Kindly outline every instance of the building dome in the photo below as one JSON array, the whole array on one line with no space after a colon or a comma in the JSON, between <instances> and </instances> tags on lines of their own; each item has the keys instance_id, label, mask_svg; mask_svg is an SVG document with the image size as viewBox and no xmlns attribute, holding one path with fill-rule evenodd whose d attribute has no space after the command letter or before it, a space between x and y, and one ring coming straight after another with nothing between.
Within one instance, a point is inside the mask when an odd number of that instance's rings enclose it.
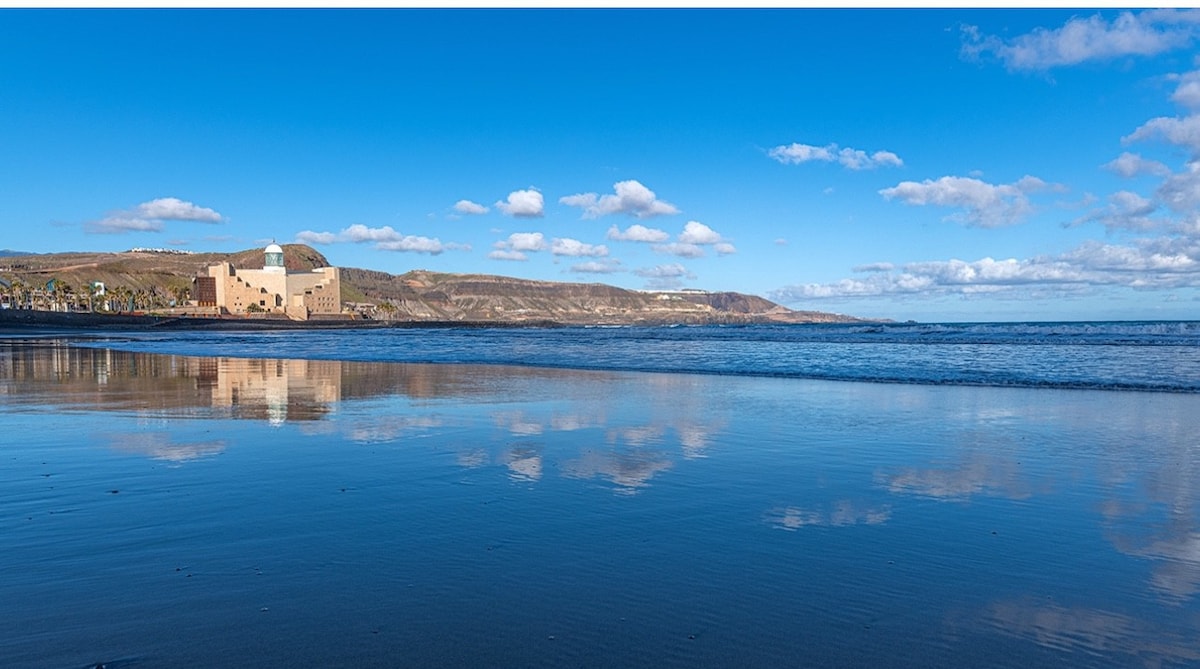
<instances>
[{"instance_id":1,"label":"building dome","mask_svg":"<svg viewBox=\"0 0 1200 669\"><path fill-rule=\"evenodd\" d=\"M273 243L264 248L265 259L264 257L264 269L278 271L284 271L284 257L282 247L277 244Z\"/></svg>"}]
</instances>

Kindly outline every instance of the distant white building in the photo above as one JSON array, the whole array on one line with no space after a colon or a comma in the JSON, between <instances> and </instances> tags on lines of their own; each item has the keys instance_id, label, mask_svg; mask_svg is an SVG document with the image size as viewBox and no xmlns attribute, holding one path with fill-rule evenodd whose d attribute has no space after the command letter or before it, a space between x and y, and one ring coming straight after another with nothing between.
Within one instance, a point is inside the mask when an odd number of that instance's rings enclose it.
<instances>
[{"instance_id":1,"label":"distant white building","mask_svg":"<svg viewBox=\"0 0 1200 669\"><path fill-rule=\"evenodd\" d=\"M281 313L298 320L306 320L313 315L341 314L340 273L337 267L326 267L301 271L288 271L284 266L283 248L273 243L264 249L264 269L236 269L228 261L208 266L207 276L197 277L195 297L199 306L214 306L223 311L233 314L264 313Z\"/></svg>"}]
</instances>

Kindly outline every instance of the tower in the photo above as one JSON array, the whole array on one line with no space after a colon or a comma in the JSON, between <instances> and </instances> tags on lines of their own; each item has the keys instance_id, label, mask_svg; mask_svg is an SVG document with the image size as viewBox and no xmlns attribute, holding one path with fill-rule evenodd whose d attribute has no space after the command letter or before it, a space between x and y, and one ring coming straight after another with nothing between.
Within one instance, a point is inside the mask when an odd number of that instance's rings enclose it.
<instances>
[{"instance_id":1,"label":"tower","mask_svg":"<svg viewBox=\"0 0 1200 669\"><path fill-rule=\"evenodd\" d=\"M264 252L265 256L264 261L264 270L275 273L285 273L283 249L279 245L272 243L265 248Z\"/></svg>"}]
</instances>

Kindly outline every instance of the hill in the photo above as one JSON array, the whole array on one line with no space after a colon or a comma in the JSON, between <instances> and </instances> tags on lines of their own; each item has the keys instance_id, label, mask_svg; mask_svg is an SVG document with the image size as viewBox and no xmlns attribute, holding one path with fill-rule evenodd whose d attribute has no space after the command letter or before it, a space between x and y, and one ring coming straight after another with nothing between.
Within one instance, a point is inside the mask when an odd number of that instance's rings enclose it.
<instances>
[{"instance_id":1,"label":"hill","mask_svg":"<svg viewBox=\"0 0 1200 669\"><path fill-rule=\"evenodd\" d=\"M373 313L374 318L402 321L475 322L504 322L550 321L568 324L654 324L850 322L861 319L831 313L791 310L757 296L729 292L679 291L648 292L629 290L603 284L538 281L491 275L439 273L417 270L398 275L358 268L341 268L342 300ZM140 298L145 309L166 305L170 299L186 297L195 278L210 265L224 260L243 270L263 267L263 254L259 248L233 253L186 253L141 249L118 253L61 253L0 257L0 278L38 289L53 279L70 293L99 280L111 290L121 286ZM323 254L306 245L284 244L284 265L293 271L329 265Z\"/></svg>"}]
</instances>

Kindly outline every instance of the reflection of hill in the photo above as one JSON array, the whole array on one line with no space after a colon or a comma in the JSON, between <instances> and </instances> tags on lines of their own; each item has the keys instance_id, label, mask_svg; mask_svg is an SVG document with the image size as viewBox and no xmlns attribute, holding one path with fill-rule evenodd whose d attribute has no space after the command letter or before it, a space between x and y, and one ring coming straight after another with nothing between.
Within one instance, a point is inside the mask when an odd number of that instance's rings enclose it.
<instances>
[{"instance_id":1,"label":"reflection of hill","mask_svg":"<svg viewBox=\"0 0 1200 669\"><path fill-rule=\"evenodd\" d=\"M40 405L95 410L176 413L216 410L236 418L309 421L321 419L341 400L397 395L420 399L473 397L495 392L498 385L506 387L574 374L566 370L498 367L461 367L450 365L179 356L71 346L61 340L41 340L37 342L0 342L0 397L12 404Z\"/></svg>"},{"instance_id":2,"label":"reflection of hill","mask_svg":"<svg viewBox=\"0 0 1200 669\"><path fill-rule=\"evenodd\" d=\"M449 366L301 360L218 358L164 355L75 347L52 341L33 344L23 343L0 343L0 397L14 404L44 405L118 411L184 413L194 410L217 411L236 418L263 419L276 423L288 420L321 420L339 400L397 394L426 399L467 394L487 383L487 374L468 375Z\"/></svg>"}]
</instances>

